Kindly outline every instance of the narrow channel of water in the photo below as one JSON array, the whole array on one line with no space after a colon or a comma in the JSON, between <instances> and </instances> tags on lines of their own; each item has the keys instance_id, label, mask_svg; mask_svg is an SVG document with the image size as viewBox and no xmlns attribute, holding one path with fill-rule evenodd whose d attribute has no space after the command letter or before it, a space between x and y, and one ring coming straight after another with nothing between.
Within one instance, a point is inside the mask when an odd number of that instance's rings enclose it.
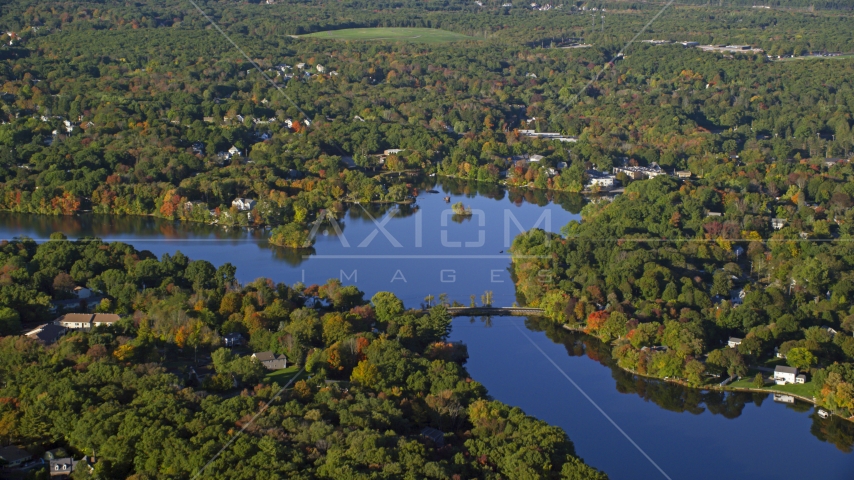
<instances>
[{"instance_id":1,"label":"narrow channel of water","mask_svg":"<svg viewBox=\"0 0 854 480\"><path fill-rule=\"evenodd\" d=\"M460 317L454 320L452 338L467 344L470 358L466 366L472 377L484 384L494 398L520 407L527 413L564 429L575 444L578 455L590 464L607 472L613 480L665 478L549 361L553 361L656 463L673 479L806 479L849 480L854 478L854 424L836 417L820 419L811 405L801 402L786 404L774 402L771 395L701 391L661 381L636 377L613 365L608 347L593 337L564 330L549 322L515 317L496 317L489 320ZM526 335L547 355L549 360L529 341Z\"/></svg>"}]
</instances>

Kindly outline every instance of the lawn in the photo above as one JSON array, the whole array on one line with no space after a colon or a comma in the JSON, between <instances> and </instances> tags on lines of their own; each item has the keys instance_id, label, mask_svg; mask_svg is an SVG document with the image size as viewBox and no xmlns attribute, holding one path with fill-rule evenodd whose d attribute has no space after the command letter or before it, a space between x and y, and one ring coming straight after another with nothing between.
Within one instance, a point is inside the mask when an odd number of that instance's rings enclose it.
<instances>
[{"instance_id":1,"label":"lawn","mask_svg":"<svg viewBox=\"0 0 854 480\"><path fill-rule=\"evenodd\" d=\"M294 365L284 369L273 371L265 375L264 382L269 384L276 383L283 387L300 371L300 367Z\"/></svg>"},{"instance_id":2,"label":"lawn","mask_svg":"<svg viewBox=\"0 0 854 480\"><path fill-rule=\"evenodd\" d=\"M814 395L814 386L812 382L808 382L804 384L768 385L762 389L766 390L779 392L786 393L791 393L808 398L812 398ZM727 385L730 387L745 388L754 388L752 375L749 375L738 380Z\"/></svg>"},{"instance_id":3,"label":"lawn","mask_svg":"<svg viewBox=\"0 0 854 480\"><path fill-rule=\"evenodd\" d=\"M421 28L379 27L381 28L361 28L333 30L318 32L301 36L305 37L344 40L384 40L402 42L435 43L442 43L474 39L474 37L439 29Z\"/></svg>"}]
</instances>

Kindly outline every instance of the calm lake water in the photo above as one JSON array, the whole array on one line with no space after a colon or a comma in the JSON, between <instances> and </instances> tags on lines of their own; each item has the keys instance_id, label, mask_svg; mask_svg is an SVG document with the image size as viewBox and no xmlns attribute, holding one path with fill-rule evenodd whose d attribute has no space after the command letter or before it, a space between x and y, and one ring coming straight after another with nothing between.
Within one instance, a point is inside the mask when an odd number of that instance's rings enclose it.
<instances>
[{"instance_id":1,"label":"calm lake water","mask_svg":"<svg viewBox=\"0 0 854 480\"><path fill-rule=\"evenodd\" d=\"M710 393L634 377L611 366L609 349L595 340L529 319L501 317L490 320L456 318L452 338L467 343L470 355L467 367L473 378L483 383L494 397L566 430L580 456L615 479L665 478L550 362L550 358L597 403L671 478L854 479L854 455L849 454L854 438L854 424L835 418L820 420L810 404L778 404L766 395ZM339 217L339 234L329 222L321 225L313 251L300 253L268 245L265 231L224 228L141 217L78 216L54 217L0 213L0 239L23 235L42 240L58 230L71 237L96 236L111 241L122 241L159 255L179 250L191 258L207 260L218 266L227 261L235 265L240 282L266 276L278 282L322 283L332 277L357 286L369 297L379 290L392 291L413 308L428 295L444 294L465 304L491 290L495 306L508 306L517 301L509 271L508 239L536 225L553 232L578 216L583 203L581 197L526 191L511 191L489 186L445 181L421 185L416 204L394 210L389 206L352 206ZM451 204L460 201L473 210L469 218L450 213ZM433 187L442 193L425 193ZM549 358L531 344L533 340Z\"/></svg>"}]
</instances>

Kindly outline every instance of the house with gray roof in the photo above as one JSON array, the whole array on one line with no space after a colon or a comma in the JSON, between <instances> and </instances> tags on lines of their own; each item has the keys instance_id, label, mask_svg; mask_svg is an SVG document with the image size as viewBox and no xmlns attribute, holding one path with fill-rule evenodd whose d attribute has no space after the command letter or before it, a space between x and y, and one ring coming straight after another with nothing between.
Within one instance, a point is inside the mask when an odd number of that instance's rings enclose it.
<instances>
[{"instance_id":1,"label":"house with gray roof","mask_svg":"<svg viewBox=\"0 0 854 480\"><path fill-rule=\"evenodd\" d=\"M15 446L7 446L5 447L0 447L0 465L8 468L12 468L20 466L34 457L31 454L22 448Z\"/></svg>"},{"instance_id":2,"label":"house with gray roof","mask_svg":"<svg viewBox=\"0 0 854 480\"><path fill-rule=\"evenodd\" d=\"M431 440L435 445L440 447L444 445L444 433L441 431L431 427L426 427L420 431L420 435L425 438Z\"/></svg>"},{"instance_id":3,"label":"house with gray roof","mask_svg":"<svg viewBox=\"0 0 854 480\"><path fill-rule=\"evenodd\" d=\"M285 355L276 355L270 351L266 351L262 352L253 353L251 357L255 360L261 362L263 366L269 370L277 370L287 368L287 359Z\"/></svg>"},{"instance_id":4,"label":"house with gray roof","mask_svg":"<svg viewBox=\"0 0 854 480\"><path fill-rule=\"evenodd\" d=\"M45 345L49 345L54 343L66 333L67 329L61 325L51 324L46 324L35 328L29 332L25 333L25 336L35 339Z\"/></svg>"}]
</instances>

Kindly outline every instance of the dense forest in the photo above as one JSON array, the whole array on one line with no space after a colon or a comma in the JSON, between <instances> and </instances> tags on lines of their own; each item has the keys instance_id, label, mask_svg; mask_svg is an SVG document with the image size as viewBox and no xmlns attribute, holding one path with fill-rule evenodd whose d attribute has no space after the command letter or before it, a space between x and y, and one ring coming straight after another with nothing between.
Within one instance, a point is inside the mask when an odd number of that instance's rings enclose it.
<instances>
[{"instance_id":1,"label":"dense forest","mask_svg":"<svg viewBox=\"0 0 854 480\"><path fill-rule=\"evenodd\" d=\"M654 165L688 175L639 180L620 175L623 194L591 198L558 237L536 229L515 239L512 269L520 302L546 310L545 329L576 328L598 338L613 364L629 372L704 386L728 376L751 378L757 365L791 365L810 375L800 392L842 417L854 414L854 324L852 267L854 111L854 35L850 2L792 0L655 3L628 1L509 5L505 1L196 1L215 26L189 2L59 1L5 0L0 13L0 210L36 214L144 215L229 226L271 226L270 242L295 249L310 246L309 224L323 215L341 216L349 203L412 203L426 175L454 177L468 191L507 185L514 196L579 205L591 172ZM466 346L446 341L451 318L443 305L409 311L389 292L367 299L354 285L279 285L263 278L240 286L233 266L191 260L179 252L159 258L129 245L55 234L48 243L17 239L0 244L0 443L23 445L34 453L60 446L76 456L95 453L98 478L189 478L203 469L225 478L606 478L579 459L565 433L494 400L465 372ZM66 335L48 347L18 334L25 328L54 319L50 304L85 286L103 297L97 312L121 314L118 324ZM417 27L448 30L466 37L453 42L321 39L304 34L359 27ZM288 379L270 377L248 354L270 350L296 366ZM729 415L747 400L710 394L702 402ZM741 52L708 52L678 42L755 47ZM820 433L844 449L851 447L849 429ZM249 339L246 347L222 348L230 333ZM440 441L421 434L427 426L444 434ZM558 134L568 141L531 136L529 132ZM231 440L231 446L207 468L205 463ZM618 387L630 392L630 377L623 376Z\"/></svg>"},{"instance_id":2,"label":"dense forest","mask_svg":"<svg viewBox=\"0 0 854 480\"><path fill-rule=\"evenodd\" d=\"M560 323L581 328L614 345L614 357L623 368L658 377L680 378L697 387L731 375L746 376L751 367L769 360L790 365L813 375L805 393L848 418L854 410L854 315L849 301L854 291L850 237L854 223L852 165L828 166L823 161L775 162L759 157L744 159L693 166L707 169L702 180L679 182L667 176L631 183L617 198L587 204L582 211L583 221L571 223L554 239L537 229L515 239L512 252L526 257L513 261L518 293L530 304L542 306L549 317ZM726 344L729 337L743 339L734 349Z\"/></svg>"},{"instance_id":3,"label":"dense forest","mask_svg":"<svg viewBox=\"0 0 854 480\"><path fill-rule=\"evenodd\" d=\"M452 2L427 8L405 3L367 9L360 1L336 6L281 2L271 5L208 2L202 5L262 70L258 71L196 12L167 2L152 2L143 7L108 1L39 3L11 2L0 19L5 34L1 49L0 208L21 212L60 214L89 210L99 213L150 215L231 225L283 225L273 236L276 243L293 247L305 244L307 225L322 210L340 212L347 201L403 202L417 191L386 173L400 171L434 172L471 180L579 192L589 166L606 170L624 160L681 169L746 151L779 159L846 155L851 149L852 62L846 59L772 60L779 55L852 51L848 14L675 5L641 37L708 43L742 43L761 47L769 54L725 55L671 45L633 44L619 60L614 56L658 9L656 5L615 3L593 27L584 4L546 11L516 8L500 12ZM447 44L340 41L288 36L303 31L373 25L441 27L468 34L472 40ZM525 128L579 137L574 145L519 134ZM539 165L513 166L512 159L529 153L546 156ZM591 48L545 48L569 38L583 38ZM247 197L258 201L250 214L232 206L233 199ZM605 63L610 65L596 82L584 87ZM556 175L553 167L568 164Z\"/></svg>"}]
</instances>

